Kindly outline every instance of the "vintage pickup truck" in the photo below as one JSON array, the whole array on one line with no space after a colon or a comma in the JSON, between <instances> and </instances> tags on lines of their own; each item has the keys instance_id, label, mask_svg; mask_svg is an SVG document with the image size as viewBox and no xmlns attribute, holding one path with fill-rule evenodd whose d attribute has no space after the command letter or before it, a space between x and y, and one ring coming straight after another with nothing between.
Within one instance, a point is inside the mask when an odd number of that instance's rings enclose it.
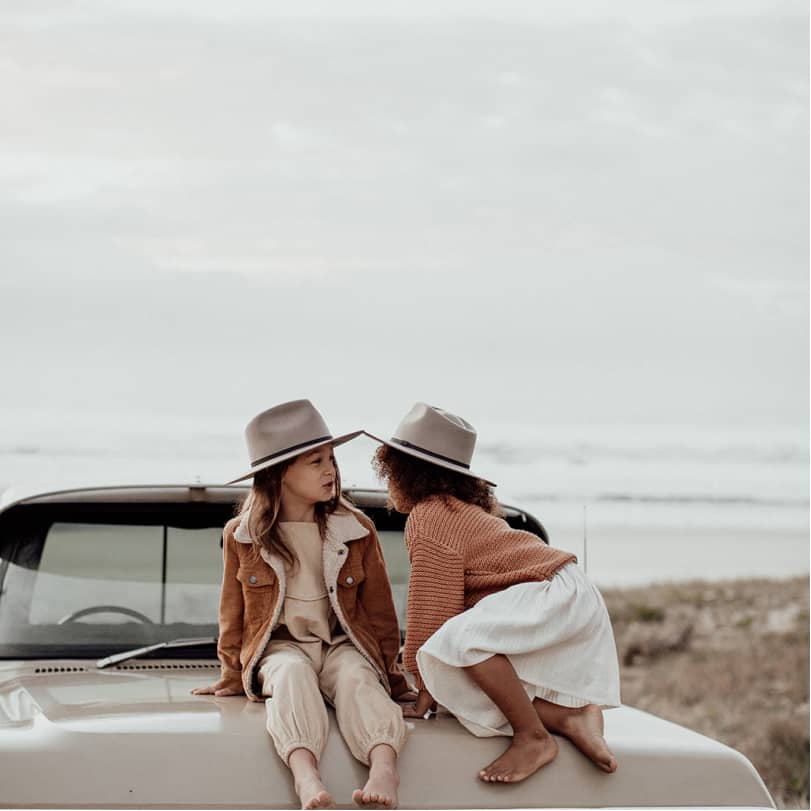
<instances>
[{"instance_id":1,"label":"vintage pickup truck","mask_svg":"<svg viewBox=\"0 0 811 811\"><path fill-rule=\"evenodd\" d=\"M218 674L215 646L222 561L221 532L244 488L185 484L5 492L0 503L0 806L34 808L291 808L297 804L290 774L277 757L265 728L265 706L237 697L190 696L190 688L213 682ZM409 739L401 758L400 806L405 808L594 807L774 807L768 791L752 766L740 753L690 730L625 705L605 712L607 739L620 764L616 774L604 775L563 739L556 761L519 785L486 784L476 778L477 770L504 749L504 740L473 738L447 713L408 723ZM376 522L387 562L401 619L408 579L408 559L402 539L404 516L386 510L384 492L351 490L346 494ZM351 806L351 791L365 782L364 770L351 756L333 722L321 774L340 805ZM538 534L540 543L548 540L542 524L521 509L507 508L507 522Z\"/></svg>"}]
</instances>

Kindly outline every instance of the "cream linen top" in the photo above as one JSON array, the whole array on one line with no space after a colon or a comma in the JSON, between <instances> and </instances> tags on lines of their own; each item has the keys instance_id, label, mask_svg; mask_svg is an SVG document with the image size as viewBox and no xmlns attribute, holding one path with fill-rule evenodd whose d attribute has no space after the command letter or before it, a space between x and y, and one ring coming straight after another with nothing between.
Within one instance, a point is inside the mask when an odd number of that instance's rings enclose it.
<instances>
[{"instance_id":1,"label":"cream linen top","mask_svg":"<svg viewBox=\"0 0 811 811\"><path fill-rule=\"evenodd\" d=\"M274 639L288 637L299 642L324 642L331 644L346 638L345 634L333 634L338 620L330 603L324 578L323 565L323 543L316 522L279 522L278 526L283 540L295 559L295 565L288 571L286 593L281 613L279 617L278 633L274 632Z\"/></svg>"}]
</instances>

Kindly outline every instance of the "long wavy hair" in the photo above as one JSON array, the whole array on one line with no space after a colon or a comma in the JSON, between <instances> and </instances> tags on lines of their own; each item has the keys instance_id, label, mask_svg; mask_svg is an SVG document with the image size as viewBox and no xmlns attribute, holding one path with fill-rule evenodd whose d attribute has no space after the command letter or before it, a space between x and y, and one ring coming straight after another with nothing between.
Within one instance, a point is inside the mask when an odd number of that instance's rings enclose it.
<instances>
[{"instance_id":1,"label":"long wavy hair","mask_svg":"<svg viewBox=\"0 0 811 811\"><path fill-rule=\"evenodd\" d=\"M298 456L257 472L253 477L253 485L242 501L237 505L236 515L240 517L247 515L246 525L257 555L261 548L279 555L289 567L295 564L294 557L283 541L278 526L282 492L282 479L285 472L299 457ZM355 512L355 507L342 493L341 474L335 461L335 494L329 501L315 502L315 518L322 541L326 538L327 517L341 507Z\"/></svg>"}]
</instances>

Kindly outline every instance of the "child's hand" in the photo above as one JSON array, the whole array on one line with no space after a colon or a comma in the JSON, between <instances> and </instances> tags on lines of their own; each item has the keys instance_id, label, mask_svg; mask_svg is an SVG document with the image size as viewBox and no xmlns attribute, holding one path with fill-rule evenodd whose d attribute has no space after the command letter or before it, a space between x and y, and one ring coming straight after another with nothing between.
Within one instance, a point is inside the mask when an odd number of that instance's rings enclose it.
<instances>
[{"instance_id":1,"label":"child's hand","mask_svg":"<svg viewBox=\"0 0 811 811\"><path fill-rule=\"evenodd\" d=\"M436 702L427 690L420 690L415 703L406 703L402 705L403 716L411 718L427 718L430 713L435 713L437 706Z\"/></svg>"},{"instance_id":2,"label":"child's hand","mask_svg":"<svg viewBox=\"0 0 811 811\"><path fill-rule=\"evenodd\" d=\"M212 685L203 687L193 688L190 692L195 695L235 696L244 694L243 688L232 685L221 686L220 681Z\"/></svg>"}]
</instances>

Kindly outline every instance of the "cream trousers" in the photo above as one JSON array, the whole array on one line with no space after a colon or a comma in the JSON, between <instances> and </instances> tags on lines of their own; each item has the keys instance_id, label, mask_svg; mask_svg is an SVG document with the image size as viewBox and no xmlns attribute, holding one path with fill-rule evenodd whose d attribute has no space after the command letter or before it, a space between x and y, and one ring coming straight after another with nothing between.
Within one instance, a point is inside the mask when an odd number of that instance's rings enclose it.
<instances>
[{"instance_id":1,"label":"cream trousers","mask_svg":"<svg viewBox=\"0 0 811 811\"><path fill-rule=\"evenodd\" d=\"M334 706L339 728L353 756L362 763L369 765L369 752L378 744L388 744L399 755L406 733L401 709L381 684L374 669L348 639L331 646L321 642L299 642L288 640L271 640L259 665L258 676L262 694L266 696L267 727L280 758L287 764L290 753L298 748L306 748L319 762L326 742L329 723L324 697Z\"/></svg>"}]
</instances>

